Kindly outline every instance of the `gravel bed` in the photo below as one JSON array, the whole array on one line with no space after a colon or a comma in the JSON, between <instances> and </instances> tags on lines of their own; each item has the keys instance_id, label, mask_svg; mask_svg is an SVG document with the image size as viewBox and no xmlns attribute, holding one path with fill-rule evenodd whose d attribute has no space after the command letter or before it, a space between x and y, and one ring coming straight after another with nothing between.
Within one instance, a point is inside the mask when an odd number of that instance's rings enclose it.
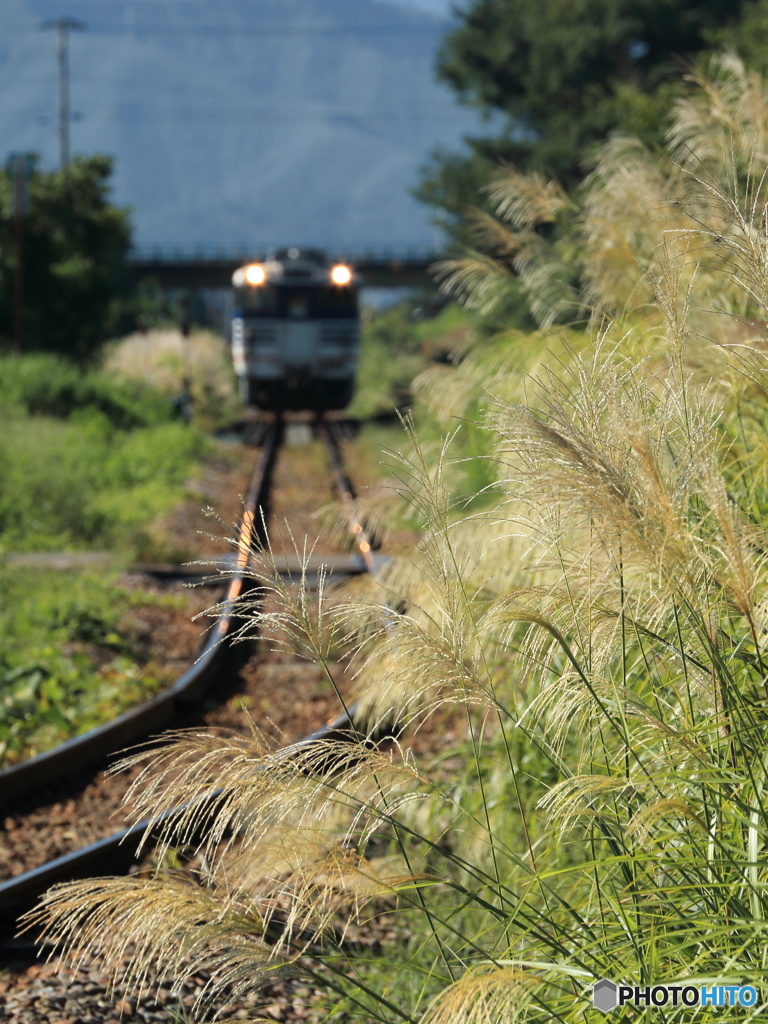
<instances>
[{"instance_id":1,"label":"gravel bed","mask_svg":"<svg viewBox=\"0 0 768 1024\"><path fill-rule=\"evenodd\" d=\"M202 726L247 734L249 730L247 711L259 724L265 737L279 747L296 740L341 712L337 698L319 669L287 654L262 650L249 660L231 687L228 699L186 719L180 727ZM29 812L20 811L6 815L0 825L0 879L19 875L24 871L120 831L125 825L125 795L139 768L110 777L102 770L78 791L78 780L67 780L67 794ZM342 668L336 665L333 674L341 688L349 690Z\"/></svg>"},{"instance_id":2,"label":"gravel bed","mask_svg":"<svg viewBox=\"0 0 768 1024\"><path fill-rule=\"evenodd\" d=\"M195 1002L208 979L202 974L175 992L170 981L159 979L140 995L125 989L119 979L113 988L108 976L98 970L71 971L54 962L28 967L10 967L5 975L0 975L0 1019L15 1024L192 1024L204 1018L194 1012ZM324 1016L320 1003L322 992L298 978L268 986L256 992L249 993L224 1011L219 1019L229 1021L319 1022Z\"/></svg>"},{"instance_id":3,"label":"gravel bed","mask_svg":"<svg viewBox=\"0 0 768 1024\"><path fill-rule=\"evenodd\" d=\"M338 552L339 546L318 515L318 510L337 500L326 447L321 440L313 440L307 444L297 446L285 445L279 454L273 480L273 494L270 512L270 544L275 551L293 552L295 545L301 553L305 544L319 555Z\"/></svg>"},{"instance_id":4,"label":"gravel bed","mask_svg":"<svg viewBox=\"0 0 768 1024\"><path fill-rule=\"evenodd\" d=\"M188 497L156 524L155 533L170 550L178 553L177 561L193 560L228 552L230 548L225 538L236 531L242 512L243 504L258 458L258 450L237 444L221 445L220 455L206 463L199 478L187 482ZM209 517L204 510L210 508L214 510L216 518Z\"/></svg>"}]
</instances>

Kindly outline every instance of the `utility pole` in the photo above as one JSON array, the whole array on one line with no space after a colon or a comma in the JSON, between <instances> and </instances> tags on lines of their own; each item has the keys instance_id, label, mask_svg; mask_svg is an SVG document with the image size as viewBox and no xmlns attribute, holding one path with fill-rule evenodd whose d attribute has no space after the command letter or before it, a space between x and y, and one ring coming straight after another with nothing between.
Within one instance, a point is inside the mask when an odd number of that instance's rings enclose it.
<instances>
[{"instance_id":1,"label":"utility pole","mask_svg":"<svg viewBox=\"0 0 768 1024\"><path fill-rule=\"evenodd\" d=\"M68 18L61 18L54 21L43 22L42 29L57 29L58 33L59 93L59 132L60 154L60 169L67 168L69 161L69 131L70 121L69 98L69 34L70 30L81 31L85 29L85 24L79 20Z\"/></svg>"},{"instance_id":2,"label":"utility pole","mask_svg":"<svg viewBox=\"0 0 768 1024\"><path fill-rule=\"evenodd\" d=\"M24 219L29 210L28 182L34 167L34 157L28 153L11 153L6 165L11 181L11 210L14 222L14 279L13 296L15 349L18 354L23 353L25 345L24 299Z\"/></svg>"}]
</instances>

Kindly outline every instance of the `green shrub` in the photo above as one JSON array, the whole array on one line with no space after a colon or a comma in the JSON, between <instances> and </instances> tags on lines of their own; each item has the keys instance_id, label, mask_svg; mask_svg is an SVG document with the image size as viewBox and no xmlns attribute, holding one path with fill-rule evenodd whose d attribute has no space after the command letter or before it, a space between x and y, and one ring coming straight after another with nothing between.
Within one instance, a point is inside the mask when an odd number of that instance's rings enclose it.
<instances>
[{"instance_id":1,"label":"green shrub","mask_svg":"<svg viewBox=\"0 0 768 1024\"><path fill-rule=\"evenodd\" d=\"M21 409L32 415L66 418L85 409L94 410L103 414L111 425L123 430L160 423L172 419L172 410L166 397L136 380L121 379L94 371L84 371L75 364L59 356L43 354L20 357L8 356L0 357L0 378L2 385L0 404Z\"/></svg>"},{"instance_id":2,"label":"green shrub","mask_svg":"<svg viewBox=\"0 0 768 1024\"><path fill-rule=\"evenodd\" d=\"M402 304L394 308L373 314L363 321L360 357L355 395L350 407L350 414L362 418L391 415L395 410L410 405L412 400L411 385L415 376L426 367L429 359L437 357L463 343L470 332L466 314L456 305L444 309L436 318L414 320L410 304Z\"/></svg>"},{"instance_id":3,"label":"green shrub","mask_svg":"<svg viewBox=\"0 0 768 1024\"><path fill-rule=\"evenodd\" d=\"M6 411L3 417L3 442L0 452L0 544L6 551L63 550L74 548L121 549L126 557L135 552L152 520L171 506L196 461L209 451L210 441L183 424L169 423L123 432L113 428L103 413L87 409L62 422L42 416L32 417Z\"/></svg>"},{"instance_id":4,"label":"green shrub","mask_svg":"<svg viewBox=\"0 0 768 1024\"><path fill-rule=\"evenodd\" d=\"M104 351L104 370L122 381L149 382L172 401L182 393L186 384L190 388L193 422L200 430L213 430L227 426L243 415L242 402L239 396L229 344L220 336L205 330L195 330L185 339L177 329L169 327L134 334L110 343Z\"/></svg>"}]
</instances>

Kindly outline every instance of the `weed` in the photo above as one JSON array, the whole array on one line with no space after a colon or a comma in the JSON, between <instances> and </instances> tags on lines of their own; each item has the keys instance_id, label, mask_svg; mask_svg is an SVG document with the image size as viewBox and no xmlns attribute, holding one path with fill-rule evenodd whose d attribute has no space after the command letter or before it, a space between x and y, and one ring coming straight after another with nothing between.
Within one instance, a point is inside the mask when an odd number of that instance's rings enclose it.
<instances>
[{"instance_id":1,"label":"weed","mask_svg":"<svg viewBox=\"0 0 768 1024\"><path fill-rule=\"evenodd\" d=\"M137 652L126 624L127 612L136 598L101 576L85 573L77 575L3 568L0 577L3 599L0 616L0 764L14 763L113 718L116 713L152 696L167 681L166 676Z\"/></svg>"},{"instance_id":2,"label":"weed","mask_svg":"<svg viewBox=\"0 0 768 1024\"><path fill-rule=\"evenodd\" d=\"M30 415L63 418L87 409L100 413L110 425L122 430L157 424L171 419L171 410L163 395L155 389L134 381L120 380L113 376L95 372L85 372L64 358L45 354L20 356L4 356L0 358L0 377L3 382L2 405L23 410Z\"/></svg>"},{"instance_id":3,"label":"weed","mask_svg":"<svg viewBox=\"0 0 768 1024\"><path fill-rule=\"evenodd\" d=\"M456 306L449 307L434 319L415 321L410 318L408 305L403 304L393 309L373 314L363 320L360 361L357 377L357 389L350 408L350 414L362 418L392 415L395 409L409 405L411 400L411 381L426 366L428 358L436 356L445 348L450 350L461 345L469 331L466 315Z\"/></svg>"}]
</instances>

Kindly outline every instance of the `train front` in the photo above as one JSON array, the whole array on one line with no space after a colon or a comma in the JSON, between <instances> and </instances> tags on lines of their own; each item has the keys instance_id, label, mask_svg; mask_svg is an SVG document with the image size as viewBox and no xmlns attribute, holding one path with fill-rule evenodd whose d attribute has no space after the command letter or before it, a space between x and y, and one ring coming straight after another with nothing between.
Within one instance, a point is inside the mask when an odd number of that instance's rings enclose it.
<instances>
[{"instance_id":1,"label":"train front","mask_svg":"<svg viewBox=\"0 0 768 1024\"><path fill-rule=\"evenodd\" d=\"M264 410L333 410L346 408L353 395L360 340L358 301L359 281L353 269L345 263L331 263L321 251L295 248L277 251L263 262L254 262L238 268L233 275L235 310L232 323L233 359L245 402Z\"/></svg>"}]
</instances>

